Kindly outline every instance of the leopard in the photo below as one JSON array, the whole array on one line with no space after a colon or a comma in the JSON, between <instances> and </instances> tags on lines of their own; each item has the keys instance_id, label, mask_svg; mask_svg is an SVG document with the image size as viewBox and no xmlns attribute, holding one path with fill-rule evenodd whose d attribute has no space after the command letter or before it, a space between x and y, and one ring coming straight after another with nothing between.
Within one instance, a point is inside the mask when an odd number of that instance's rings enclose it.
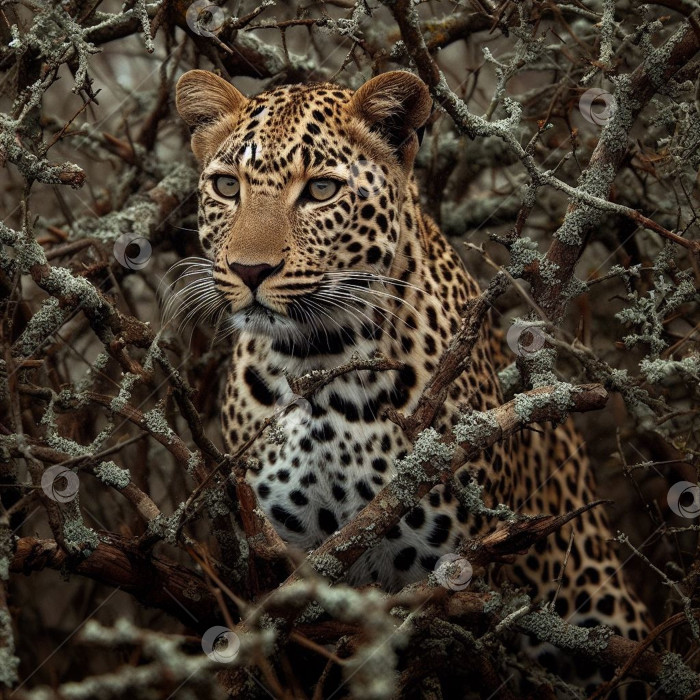
<instances>
[{"instance_id":1,"label":"leopard","mask_svg":"<svg viewBox=\"0 0 700 700\"><path fill-rule=\"evenodd\" d=\"M191 131L191 148L200 165L198 231L203 252L200 312L217 308L216 322L234 337L221 409L221 422L226 449L232 453L253 440L272 415L279 415L282 438L252 441L246 477L264 513L287 545L310 552L353 519L396 474L396 464L411 453L412 442L391 412L411 414L460 325L465 305L480 294L479 286L433 220L422 209L414 167L422 132L434 109L429 90L421 79L404 69L381 73L354 90L332 83L280 85L248 98L228 81L207 70L191 70L178 79L175 107ZM345 580L354 587L374 583L391 592L427 577L441 559L458 551L465 540L496 527L492 517L470 512L458 493L476 480L489 507L503 504L521 515L564 514L595 500L595 479L582 437L571 422L534 428L496 444L431 491L352 566ZM643 638L650 623L644 607L624 578L604 510L594 507L571 522L571 532L559 531L516 559L507 574L537 600L551 601L566 622L589 627L603 622L633 641ZM468 369L452 384L432 427L441 435L450 430L465 410L484 411L501 406L504 400L497 372L502 341L487 318L472 349ZM363 369L339 374L306 400L293 393L288 379L378 356L398 362L396 370Z\"/></svg>"}]
</instances>

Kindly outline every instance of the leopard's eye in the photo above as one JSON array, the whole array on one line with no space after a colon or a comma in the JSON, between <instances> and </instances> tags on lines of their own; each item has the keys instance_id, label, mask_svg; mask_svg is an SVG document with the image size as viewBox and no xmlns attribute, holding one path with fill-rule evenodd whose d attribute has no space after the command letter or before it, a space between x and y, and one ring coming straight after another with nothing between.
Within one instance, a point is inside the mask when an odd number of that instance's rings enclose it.
<instances>
[{"instance_id":1,"label":"leopard's eye","mask_svg":"<svg viewBox=\"0 0 700 700\"><path fill-rule=\"evenodd\" d=\"M218 195L224 198L233 198L239 195L240 189L240 183L238 179L229 175L218 175L213 177L212 183L215 191Z\"/></svg>"},{"instance_id":2,"label":"leopard's eye","mask_svg":"<svg viewBox=\"0 0 700 700\"><path fill-rule=\"evenodd\" d=\"M340 188L340 184L337 180L327 179L317 179L309 181L306 187L305 194L311 199L317 201L324 201L328 200L336 194Z\"/></svg>"}]
</instances>

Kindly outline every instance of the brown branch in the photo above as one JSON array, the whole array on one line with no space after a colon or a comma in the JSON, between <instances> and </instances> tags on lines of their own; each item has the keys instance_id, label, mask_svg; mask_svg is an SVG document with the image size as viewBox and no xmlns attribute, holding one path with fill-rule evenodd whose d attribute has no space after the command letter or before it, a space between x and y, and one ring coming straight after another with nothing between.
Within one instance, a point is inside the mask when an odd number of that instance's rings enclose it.
<instances>
[{"instance_id":1,"label":"brown branch","mask_svg":"<svg viewBox=\"0 0 700 700\"><path fill-rule=\"evenodd\" d=\"M176 25L190 36L203 54L208 55L215 65L222 66L230 76L247 76L259 79L275 77L283 72L290 82L307 80L309 72L314 73L301 63L297 65L289 65L278 58L274 51L258 49L254 43L240 41L236 42L233 36L239 27L238 23L225 23L219 35L210 37L198 36L187 23L187 11L191 3L187 0L173 0L170 4L171 15Z\"/></svg>"},{"instance_id":2,"label":"brown branch","mask_svg":"<svg viewBox=\"0 0 700 700\"><path fill-rule=\"evenodd\" d=\"M552 391L552 387L542 387L531 391L497 408L484 412L480 435L472 441L459 443L459 450L452 460L446 473L439 460L432 453L420 458L418 463L404 473L400 470L397 474L352 521L331 537L309 555L309 560L319 572L333 580L339 580L363 553L380 542L387 532L438 483L443 479L448 478L461 466L495 443L504 439L531 423L562 420L568 412L555 405L533 408L526 421L518 412L516 405L524 398L544 397ZM581 385L572 395L571 412L582 412L601 409L605 404L609 395L600 384ZM296 580L293 575L286 583ZM441 441L444 446L446 438Z\"/></svg>"},{"instance_id":3,"label":"brown branch","mask_svg":"<svg viewBox=\"0 0 700 700\"><path fill-rule=\"evenodd\" d=\"M534 545L560 529L566 524L586 512L597 506L611 501L599 500L580 507L572 512L559 515L545 515L530 517L520 520L510 520L497 529L485 535L464 541L459 552L464 555L472 566L486 566L494 562L507 563L512 563L516 556L525 553Z\"/></svg>"},{"instance_id":4,"label":"brown branch","mask_svg":"<svg viewBox=\"0 0 700 700\"><path fill-rule=\"evenodd\" d=\"M405 417L392 410L388 410L389 417L400 426L412 441L424 429L431 426L438 412L446 400L449 389L457 378L470 367L472 356L472 351L479 337L482 325L494 300L506 291L509 283L507 274L500 272L493 278L488 288L478 297L469 301L459 330L453 337L421 395L417 404L410 417Z\"/></svg>"},{"instance_id":5,"label":"brown branch","mask_svg":"<svg viewBox=\"0 0 700 700\"><path fill-rule=\"evenodd\" d=\"M306 399L310 399L314 395L337 378L351 372L363 370L380 371L401 370L406 364L380 355L376 355L371 358L365 359L357 357L342 365L331 369L313 371L301 377L287 377L290 387L294 393Z\"/></svg>"},{"instance_id":6,"label":"brown branch","mask_svg":"<svg viewBox=\"0 0 700 700\"><path fill-rule=\"evenodd\" d=\"M179 620L184 624L201 632L213 625L222 623L215 597L199 575L170 560L141 551L135 542L111 533L100 531L100 542L89 557L78 560L69 557L54 540L39 539L31 537L20 538L17 542L10 569L14 573L28 574L46 568L61 570L66 566L71 571L106 585L119 588L133 596L143 605L160 609Z\"/></svg>"},{"instance_id":7,"label":"brown branch","mask_svg":"<svg viewBox=\"0 0 700 700\"><path fill-rule=\"evenodd\" d=\"M185 442L172 431L168 434L160 433L150 428L144 414L139 410L128 404L114 408L113 404L115 396L98 394L94 392L85 392L84 397L93 402L103 406L125 418L149 434L169 451L184 470L187 468L191 453Z\"/></svg>"},{"instance_id":8,"label":"brown branch","mask_svg":"<svg viewBox=\"0 0 700 700\"><path fill-rule=\"evenodd\" d=\"M609 667L625 666L633 659L629 675L657 684L663 673L665 654L646 650L646 645L642 642L636 642L614 634L610 634L603 626L590 628L587 635L592 644L568 644L564 641L567 637L574 640L574 635L565 633L583 629L561 621L560 629L554 630L550 638L540 632L547 630L547 624L532 624L547 616L547 612L537 611L528 614L514 623L514 627L531 634L535 625L540 631L539 638L577 656L591 659L602 665ZM476 624L476 619L482 615L484 607L492 595L463 591L450 593L446 590L441 600L441 605L427 608L423 614L433 618L444 614L448 617ZM606 635L610 635L606 643Z\"/></svg>"},{"instance_id":9,"label":"brown branch","mask_svg":"<svg viewBox=\"0 0 700 700\"><path fill-rule=\"evenodd\" d=\"M415 8L410 0L396 0L388 5L399 27L404 41L420 75L442 107L452 118L459 130L470 135L496 135L503 139L527 169L537 186L547 184L565 192L570 196L569 208L563 224L558 230L546 256L556 279L543 282L538 273L538 265L533 265L526 273L532 284L535 299L553 321L562 317L567 301L565 289L573 277L575 266L584 248L587 237L599 223L605 209L623 215L696 253L700 252L700 243L686 240L631 209L608 201L611 188L628 148L628 135L637 117L656 92L670 81L700 49L700 10L692 14L682 24L679 30L660 47L656 49L628 76L615 95L617 105L611 119L605 126L590 162L580 179L578 187L574 188L559 180L550 173L541 171L536 162L507 128L499 127L469 113L464 103L448 87L424 40Z\"/></svg>"},{"instance_id":10,"label":"brown branch","mask_svg":"<svg viewBox=\"0 0 700 700\"><path fill-rule=\"evenodd\" d=\"M580 178L579 190L601 197L608 197L614 181L628 148L628 135L639 114L659 89L668 84L673 77L700 49L700 31L697 26L700 12L696 11L681 26L679 30L660 47L652 52L629 76L615 94L617 105L610 120L603 128L600 138L587 167ZM544 281L539 274L539 264L535 262L528 276L533 286L533 297L551 320L562 318L568 299L563 290L572 278L577 263L586 245L587 237L600 221L602 212L589 204L571 199L564 222L555 234L546 257L555 278ZM675 235L652 222L653 229L674 241ZM648 219L636 213L637 223L652 228ZM694 243L696 253L700 247Z\"/></svg>"}]
</instances>

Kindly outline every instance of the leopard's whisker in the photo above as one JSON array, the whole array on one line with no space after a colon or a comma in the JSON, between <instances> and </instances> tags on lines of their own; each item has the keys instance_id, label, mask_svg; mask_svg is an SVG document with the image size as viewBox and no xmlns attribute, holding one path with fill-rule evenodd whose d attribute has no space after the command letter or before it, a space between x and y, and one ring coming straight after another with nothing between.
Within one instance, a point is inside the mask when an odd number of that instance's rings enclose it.
<instances>
[{"instance_id":1,"label":"leopard's whisker","mask_svg":"<svg viewBox=\"0 0 700 700\"><path fill-rule=\"evenodd\" d=\"M421 293L431 295L428 291L412 283L388 276L370 272L360 271L343 270L341 271L329 271L325 273L325 277L340 278L347 278L346 282L353 279L371 282L377 282L397 286L410 288Z\"/></svg>"},{"instance_id":2,"label":"leopard's whisker","mask_svg":"<svg viewBox=\"0 0 700 700\"><path fill-rule=\"evenodd\" d=\"M331 296L325 295L318 295L322 298L330 303L337 302L343 310L351 315L359 321L355 313L356 311L362 314L367 321L378 330L383 333L381 325L364 313L359 311L359 304L366 304L370 310L379 313L384 321L396 332L396 326L390 318L387 318L385 310L380 307L375 306L368 302L358 300L354 297L336 293Z\"/></svg>"},{"instance_id":3,"label":"leopard's whisker","mask_svg":"<svg viewBox=\"0 0 700 700\"><path fill-rule=\"evenodd\" d=\"M398 320L407 325L407 322L402 318L390 310L376 304L374 304L368 300L360 298L355 292L356 290L351 287L345 289L344 285L338 284L325 290L342 295L344 299L350 299L358 303L366 304L368 306L373 310L383 314L389 314ZM418 313L413 307L409 305L416 314ZM395 324L391 323L392 327L396 330ZM360 290L361 294L368 290Z\"/></svg>"},{"instance_id":4,"label":"leopard's whisker","mask_svg":"<svg viewBox=\"0 0 700 700\"><path fill-rule=\"evenodd\" d=\"M316 311L321 313L325 316L342 331L342 326L326 312L317 304L311 301L309 302L312 306L312 309L316 309ZM321 324L321 327L326 337L326 343L330 345L330 340L328 334L325 324Z\"/></svg>"},{"instance_id":5,"label":"leopard's whisker","mask_svg":"<svg viewBox=\"0 0 700 700\"><path fill-rule=\"evenodd\" d=\"M159 287L177 270L183 267L190 268L199 268L203 271L213 271L213 262L204 258L192 257L188 257L175 262L174 264L170 266L161 280ZM177 278L173 281L176 282Z\"/></svg>"},{"instance_id":6,"label":"leopard's whisker","mask_svg":"<svg viewBox=\"0 0 700 700\"><path fill-rule=\"evenodd\" d=\"M321 299L336 306L352 316L361 323L363 322L358 318L354 312L357 311L363 315L365 319L377 329L382 331L381 326L368 316L359 310L358 306L358 302L362 304L366 304L373 310L382 313L383 309L379 308L364 300L359 300L349 295L334 293L330 293L330 290L325 290L317 292L317 296ZM396 332L395 325L388 319L384 318ZM351 301L356 302L352 307L346 302Z\"/></svg>"},{"instance_id":7,"label":"leopard's whisker","mask_svg":"<svg viewBox=\"0 0 700 700\"><path fill-rule=\"evenodd\" d=\"M324 312L322 308L311 299L306 298L299 300L299 311L303 314L314 334L318 336L321 329L326 333L327 343L328 339L326 325L319 317L317 311L325 314L328 319L335 323L334 319Z\"/></svg>"},{"instance_id":8,"label":"leopard's whisker","mask_svg":"<svg viewBox=\"0 0 700 700\"><path fill-rule=\"evenodd\" d=\"M226 340L233 335L238 331L234 323L232 323L230 317L228 319L225 313L225 306L222 311L222 314L219 320L219 324L228 322L228 328L221 330L217 327L217 330L215 334L215 338L217 342L222 342Z\"/></svg>"},{"instance_id":9,"label":"leopard's whisker","mask_svg":"<svg viewBox=\"0 0 700 700\"><path fill-rule=\"evenodd\" d=\"M179 329L180 330L187 326L190 321L194 316L203 311L204 307L213 302L215 303L218 301L215 295L209 294L211 295L204 295L197 303L193 305L185 316L180 322ZM208 317L208 315L202 314L203 317Z\"/></svg>"},{"instance_id":10,"label":"leopard's whisker","mask_svg":"<svg viewBox=\"0 0 700 700\"><path fill-rule=\"evenodd\" d=\"M390 293L372 289L364 289L358 290L351 285L348 285L340 282L334 284L333 287L334 287L347 292L353 292L373 294L377 296L381 296L389 298L411 309L414 313L419 314L418 310L414 306L404 299Z\"/></svg>"},{"instance_id":11,"label":"leopard's whisker","mask_svg":"<svg viewBox=\"0 0 700 700\"><path fill-rule=\"evenodd\" d=\"M166 300L163 310L163 318L166 325L184 311L188 311L178 328L184 327L192 316L207 305L211 305L213 309L222 299L211 278L198 278L187 283L182 289L175 292ZM210 318L210 313L203 314L203 318Z\"/></svg>"},{"instance_id":12,"label":"leopard's whisker","mask_svg":"<svg viewBox=\"0 0 700 700\"><path fill-rule=\"evenodd\" d=\"M185 308L189 305L191 297L207 291L215 292L215 284L212 276L213 262L205 258L195 257L189 257L174 263L169 269L159 283L157 293L162 305L161 315L164 325L168 325L179 312L181 308ZM167 277L182 267L186 268L184 272L169 283L166 283ZM184 279L183 288L173 292L176 285ZM187 277L196 277L192 280L186 280Z\"/></svg>"},{"instance_id":13,"label":"leopard's whisker","mask_svg":"<svg viewBox=\"0 0 700 700\"><path fill-rule=\"evenodd\" d=\"M186 309L194 298L201 299L201 295L208 296L219 295L210 279L200 278L187 283L182 289L177 291L170 295L164 303L162 314L164 323L169 323L182 309Z\"/></svg>"}]
</instances>

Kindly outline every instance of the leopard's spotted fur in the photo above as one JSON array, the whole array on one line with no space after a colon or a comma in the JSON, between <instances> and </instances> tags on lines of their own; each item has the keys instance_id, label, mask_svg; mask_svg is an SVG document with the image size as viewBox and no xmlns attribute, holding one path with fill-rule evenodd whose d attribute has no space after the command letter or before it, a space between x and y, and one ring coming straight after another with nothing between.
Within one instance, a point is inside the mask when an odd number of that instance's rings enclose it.
<instances>
[{"instance_id":1,"label":"leopard's spotted fur","mask_svg":"<svg viewBox=\"0 0 700 700\"><path fill-rule=\"evenodd\" d=\"M430 99L423 84L407 72L387 73L367 82L357 93L329 84L284 86L248 99L223 80L201 70L184 75L178 87L178 109L193 130L193 148L201 163L199 231L204 250L212 262L212 281L227 305L227 318L239 329L221 414L227 446L232 450L250 438L290 391L284 374L299 375L379 352L407 363L401 372L360 371L339 377L312 399L308 421L300 407L289 415L285 442L258 441L253 449L261 468L248 474L260 504L284 540L308 551L351 519L394 474L394 461L410 452L412 446L399 427L384 416L383 405L410 412L459 323L463 303L478 293L477 286L433 222L421 210L411 168L418 145L416 131L429 115ZM518 443L496 445L471 466L492 504L502 502L522 513L564 513L593 500L593 476L579 437L570 424L525 432ZM441 555L455 551L464 537L496 525L464 510L450 485L437 487L350 570L351 583L377 581L391 590L427 575ZM642 607L623 582L604 516L595 508L573 523L574 538L557 605L564 618L577 623L608 622L635 640L644 628ZM457 418L460 403L482 411L503 403L493 364L489 331L486 327L473 352L472 368L455 383L435 426L442 431ZM569 541L567 528L516 563L511 574L541 599L555 591ZM308 196L307 182L328 177L341 183L336 194L319 203ZM214 190L212 177L226 173L240 183L239 196L223 197ZM470 479L465 469L457 481Z\"/></svg>"}]
</instances>

